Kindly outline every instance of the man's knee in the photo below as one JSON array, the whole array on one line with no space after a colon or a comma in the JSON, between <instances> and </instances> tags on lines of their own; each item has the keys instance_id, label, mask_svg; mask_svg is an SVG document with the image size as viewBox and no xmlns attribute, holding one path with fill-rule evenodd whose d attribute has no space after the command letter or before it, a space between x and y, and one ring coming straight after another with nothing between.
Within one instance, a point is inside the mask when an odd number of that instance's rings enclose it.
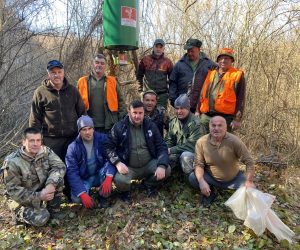
<instances>
[{"instance_id":1,"label":"man's knee","mask_svg":"<svg viewBox=\"0 0 300 250\"><path fill-rule=\"evenodd\" d=\"M180 164L182 169L185 174L189 174L190 173L194 170L193 165L194 157L194 153L188 152L187 151L183 152L180 156Z\"/></svg>"},{"instance_id":2,"label":"man's knee","mask_svg":"<svg viewBox=\"0 0 300 250\"><path fill-rule=\"evenodd\" d=\"M176 168L177 166L178 164L179 166L179 155L177 154L170 154L169 157L169 163L172 169Z\"/></svg>"},{"instance_id":3,"label":"man's knee","mask_svg":"<svg viewBox=\"0 0 300 250\"><path fill-rule=\"evenodd\" d=\"M165 174L165 179L169 177L171 174L171 168L168 164L168 168L167 166Z\"/></svg>"},{"instance_id":4,"label":"man's knee","mask_svg":"<svg viewBox=\"0 0 300 250\"><path fill-rule=\"evenodd\" d=\"M129 176L120 174L121 173L117 173L114 178L114 182L116 186L119 191L129 191L131 186L131 178Z\"/></svg>"},{"instance_id":5,"label":"man's knee","mask_svg":"<svg viewBox=\"0 0 300 250\"><path fill-rule=\"evenodd\" d=\"M190 173L188 177L188 181L191 186L196 189L197 189L201 188L199 187L199 183L197 179L194 171Z\"/></svg>"}]
</instances>

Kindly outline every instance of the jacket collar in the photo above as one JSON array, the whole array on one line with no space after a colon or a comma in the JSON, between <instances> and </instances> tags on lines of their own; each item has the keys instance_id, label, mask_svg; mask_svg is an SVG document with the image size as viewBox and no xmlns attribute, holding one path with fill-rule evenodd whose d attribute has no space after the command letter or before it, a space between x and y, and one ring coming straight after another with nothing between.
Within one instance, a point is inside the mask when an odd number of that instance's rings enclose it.
<instances>
[{"instance_id":1,"label":"jacket collar","mask_svg":"<svg viewBox=\"0 0 300 250\"><path fill-rule=\"evenodd\" d=\"M21 157L27 161L32 162L30 161L35 161L43 157L46 151L46 147L45 146L41 146L41 147L39 151L35 157L32 156L26 153L23 146L22 145L19 149L19 154L20 152Z\"/></svg>"},{"instance_id":2,"label":"jacket collar","mask_svg":"<svg viewBox=\"0 0 300 250\"><path fill-rule=\"evenodd\" d=\"M49 79L47 79L43 81L42 84L44 86L50 91L54 91L56 89L54 89L52 84L51 83ZM63 90L67 88L69 84L66 78L65 77L63 81L63 85L61 89L62 90Z\"/></svg>"}]
</instances>

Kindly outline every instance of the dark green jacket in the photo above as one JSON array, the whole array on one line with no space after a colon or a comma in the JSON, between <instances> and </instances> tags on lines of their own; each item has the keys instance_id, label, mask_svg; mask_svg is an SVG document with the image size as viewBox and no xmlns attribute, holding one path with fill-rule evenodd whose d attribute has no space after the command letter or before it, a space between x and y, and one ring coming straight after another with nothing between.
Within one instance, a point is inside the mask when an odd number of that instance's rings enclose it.
<instances>
[{"instance_id":1,"label":"dark green jacket","mask_svg":"<svg viewBox=\"0 0 300 250\"><path fill-rule=\"evenodd\" d=\"M180 154L186 151L194 153L196 141L200 138L201 135L200 130L200 122L198 117L196 117L191 113L190 113L186 122L183 128L181 128L180 122L178 118L176 117L173 118L170 123L168 133L165 139L165 141L172 154Z\"/></svg>"},{"instance_id":2,"label":"dark green jacket","mask_svg":"<svg viewBox=\"0 0 300 250\"><path fill-rule=\"evenodd\" d=\"M58 91L52 87L49 79L42 81L42 85L38 87L34 93L29 120L29 126L41 129L44 136L55 137L74 137L78 134L77 127L77 119L82 115L86 114L84 105L80 95L76 87L68 83L66 79L64 79L64 83L61 89Z\"/></svg>"}]
</instances>

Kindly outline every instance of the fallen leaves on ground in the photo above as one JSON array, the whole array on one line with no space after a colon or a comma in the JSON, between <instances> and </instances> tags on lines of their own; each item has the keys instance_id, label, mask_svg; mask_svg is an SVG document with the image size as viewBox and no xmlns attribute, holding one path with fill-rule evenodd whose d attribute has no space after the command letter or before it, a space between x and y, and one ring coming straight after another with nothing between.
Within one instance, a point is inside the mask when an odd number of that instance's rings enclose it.
<instances>
[{"instance_id":1,"label":"fallen leaves on ground","mask_svg":"<svg viewBox=\"0 0 300 250\"><path fill-rule=\"evenodd\" d=\"M64 203L61 212L66 214L65 219L55 223L49 222L44 228L38 228L27 226L14 226L2 195L0 206L1 223L0 234L0 249L132 249L285 249L300 249L299 241L300 223L299 210L300 198L299 179L300 169L295 167L289 167L280 178L265 168L259 166L257 186L260 190L273 194L278 198L272 208L279 216L298 236L295 243L291 245L286 241L278 242L272 234L267 231L259 238L239 220L234 216L230 209L225 206L224 202L232 195L233 191L223 191L217 198L216 202L209 208L202 208L199 203L200 195L198 191L192 189L185 183L179 173L175 173L159 190L159 196L155 198L149 198L139 189L135 188L132 194L133 202L129 204L121 202L116 196L111 197L112 207L105 209L86 210L79 205ZM3 195L3 185L0 191Z\"/></svg>"}]
</instances>

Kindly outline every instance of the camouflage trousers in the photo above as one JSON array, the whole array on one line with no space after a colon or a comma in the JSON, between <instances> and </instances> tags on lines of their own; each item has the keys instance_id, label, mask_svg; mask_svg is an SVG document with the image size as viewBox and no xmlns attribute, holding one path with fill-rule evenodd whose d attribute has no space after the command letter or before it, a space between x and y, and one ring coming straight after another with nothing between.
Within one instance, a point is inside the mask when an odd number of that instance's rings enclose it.
<instances>
[{"instance_id":1,"label":"camouflage trousers","mask_svg":"<svg viewBox=\"0 0 300 250\"><path fill-rule=\"evenodd\" d=\"M43 201L40 202L39 206L32 207L28 206L20 206L16 208L16 209L12 211L13 215L13 220L17 223L24 223L35 226L39 227L45 225L53 214L61 212L60 211L60 206L62 195L62 188L63 190L62 186L59 191L58 189L52 200L47 202Z\"/></svg>"},{"instance_id":2,"label":"camouflage trousers","mask_svg":"<svg viewBox=\"0 0 300 250\"><path fill-rule=\"evenodd\" d=\"M185 175L189 175L194 169L193 165L194 157L194 153L189 152L187 151L182 152L184 153L178 154L173 154L169 155L170 164L172 169L177 168L179 165Z\"/></svg>"}]
</instances>

